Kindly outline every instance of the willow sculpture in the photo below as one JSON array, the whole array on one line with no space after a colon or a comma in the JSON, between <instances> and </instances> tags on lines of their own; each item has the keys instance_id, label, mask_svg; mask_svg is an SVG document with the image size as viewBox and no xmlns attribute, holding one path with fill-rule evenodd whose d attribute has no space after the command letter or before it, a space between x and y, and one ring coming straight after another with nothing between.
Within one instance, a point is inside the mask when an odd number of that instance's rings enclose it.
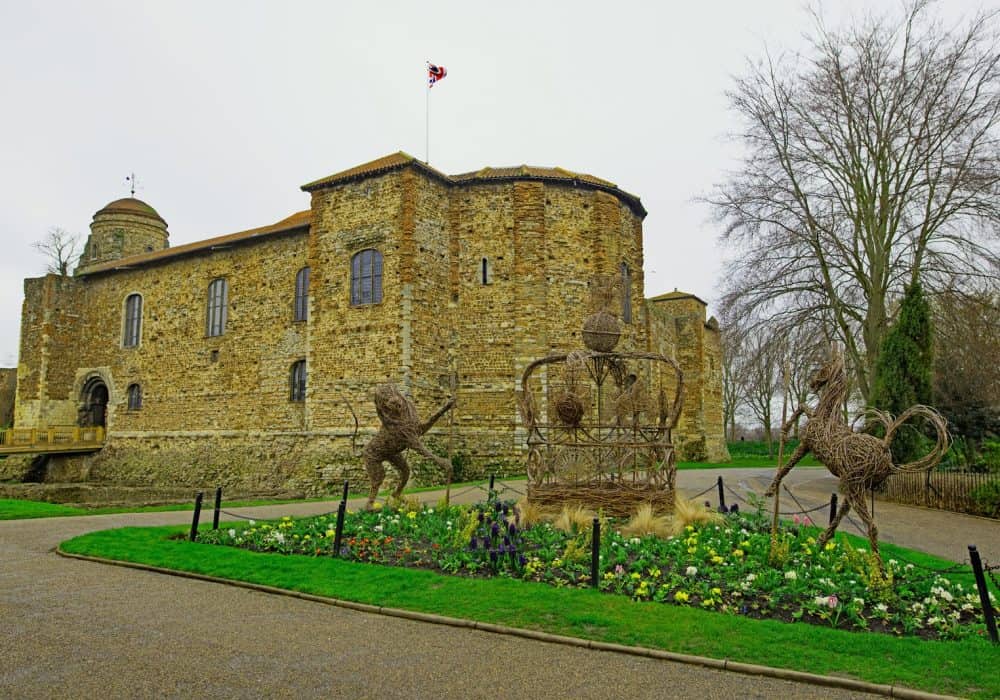
<instances>
[{"instance_id":1,"label":"willow sculpture","mask_svg":"<svg viewBox=\"0 0 1000 700\"><path fill-rule=\"evenodd\" d=\"M398 390L395 385L388 383L376 388L374 398L375 407L382 426L362 452L365 467L370 480L370 490L366 508L370 509L373 505L385 476L384 462L388 461L399 472L399 480L392 497L399 498L410 476L410 469L403 453L405 449L411 449L438 464L450 476L452 467L449 461L434 454L424 446L420 438L449 410L454 406L455 399L451 398L426 421L421 422L415 406L412 401Z\"/></svg>"},{"instance_id":2,"label":"willow sculpture","mask_svg":"<svg viewBox=\"0 0 1000 700\"><path fill-rule=\"evenodd\" d=\"M612 309L621 292L611 278L597 278L592 287L596 311L585 319L581 333L585 348L533 360L523 372L519 405L527 444L527 500L541 506L559 506L575 502L617 516L627 516L643 503L662 513L673 511L676 468L671 433L677 422L682 402L683 376L676 361L656 353L614 351L622 335L622 324Z\"/></svg>"},{"instance_id":3,"label":"willow sculpture","mask_svg":"<svg viewBox=\"0 0 1000 700\"><path fill-rule=\"evenodd\" d=\"M844 497L844 503L819 539L819 545L823 546L833 535L842 520L852 508L865 524L869 541L879 566L884 572L884 568L878 546L878 530L865 502L865 491L877 488L894 472L920 471L931 469L941 460L949 445L946 421L938 412L928 406L918 405L910 407L897 418L879 411L869 411L865 416L884 427L884 437L855 432L842 415L847 393L847 381L843 356L835 351L830 361L816 372L809 386L818 397L815 409L799 406L782 428L782 436L786 435L799 417L805 414L807 421L800 433L801 441L785 465L778 470L765 495L775 496L782 480L801 458L810 452L839 480L839 488ZM895 435L907 420L923 417L936 431L936 442L932 450L921 459L901 465L893 464L890 446Z\"/></svg>"}]
</instances>

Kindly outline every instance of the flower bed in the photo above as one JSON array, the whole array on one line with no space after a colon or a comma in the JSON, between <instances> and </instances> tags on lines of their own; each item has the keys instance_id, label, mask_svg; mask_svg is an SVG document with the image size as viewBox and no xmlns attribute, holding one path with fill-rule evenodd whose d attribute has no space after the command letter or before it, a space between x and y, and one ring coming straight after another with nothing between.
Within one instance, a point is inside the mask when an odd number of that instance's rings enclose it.
<instances>
[{"instance_id":1,"label":"flower bed","mask_svg":"<svg viewBox=\"0 0 1000 700\"><path fill-rule=\"evenodd\" d=\"M818 548L815 527L786 526L774 550L779 564L770 566L768 519L760 513L730 514L721 525L688 525L680 535L666 538L622 536L619 522L605 521L602 536L600 590L638 600L698 607L733 615L807 622L835 627L934 638L957 638L986 633L977 593L969 575L944 576L909 563L887 559L887 574L882 577L870 553L842 538ZM590 586L591 528L585 524L566 532L546 523L521 528L514 504L492 500L478 506L414 507L348 513L339 556L347 560L427 568L455 575L512 577L559 586ZM262 522L201 533L198 541L262 551L332 557L335 532L335 515L321 517Z\"/></svg>"}]
</instances>

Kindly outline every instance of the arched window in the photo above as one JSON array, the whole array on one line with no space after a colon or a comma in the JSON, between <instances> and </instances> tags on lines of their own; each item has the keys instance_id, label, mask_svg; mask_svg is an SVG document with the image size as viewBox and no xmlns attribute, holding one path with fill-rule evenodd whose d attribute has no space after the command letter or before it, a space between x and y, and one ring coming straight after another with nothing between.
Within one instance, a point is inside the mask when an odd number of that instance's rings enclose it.
<instances>
[{"instance_id":1,"label":"arched window","mask_svg":"<svg viewBox=\"0 0 1000 700\"><path fill-rule=\"evenodd\" d=\"M135 347L139 345L141 333L142 313L142 297L138 294L130 294L125 301L125 313L123 333L123 347Z\"/></svg>"},{"instance_id":2,"label":"arched window","mask_svg":"<svg viewBox=\"0 0 1000 700\"><path fill-rule=\"evenodd\" d=\"M491 283L491 273L490 264L488 258L484 257L481 260L480 276L482 285L487 285Z\"/></svg>"},{"instance_id":3,"label":"arched window","mask_svg":"<svg viewBox=\"0 0 1000 700\"><path fill-rule=\"evenodd\" d=\"M142 405L142 392L139 384L132 384L128 386L127 393L127 405L128 409L133 411L141 409Z\"/></svg>"},{"instance_id":4,"label":"arched window","mask_svg":"<svg viewBox=\"0 0 1000 700\"><path fill-rule=\"evenodd\" d=\"M295 286L294 309L294 321L306 321L308 318L308 302L310 275L310 267L304 267L297 272Z\"/></svg>"},{"instance_id":5,"label":"arched window","mask_svg":"<svg viewBox=\"0 0 1000 700\"><path fill-rule=\"evenodd\" d=\"M206 336L219 336L224 333L227 319L228 291L227 281L223 278L217 278L210 283L208 290L206 325Z\"/></svg>"},{"instance_id":6,"label":"arched window","mask_svg":"<svg viewBox=\"0 0 1000 700\"><path fill-rule=\"evenodd\" d=\"M351 306L380 303L382 299L382 256L379 251L372 249L366 249L355 254L352 259L351 274Z\"/></svg>"},{"instance_id":7,"label":"arched window","mask_svg":"<svg viewBox=\"0 0 1000 700\"><path fill-rule=\"evenodd\" d=\"M632 323L631 292L631 274L627 263L622 262L620 267L621 273L622 301L622 320L627 323Z\"/></svg>"},{"instance_id":8,"label":"arched window","mask_svg":"<svg viewBox=\"0 0 1000 700\"><path fill-rule=\"evenodd\" d=\"M306 364L305 360L299 360L292 364L290 375L290 400L300 402L305 400L307 375L306 372Z\"/></svg>"}]
</instances>

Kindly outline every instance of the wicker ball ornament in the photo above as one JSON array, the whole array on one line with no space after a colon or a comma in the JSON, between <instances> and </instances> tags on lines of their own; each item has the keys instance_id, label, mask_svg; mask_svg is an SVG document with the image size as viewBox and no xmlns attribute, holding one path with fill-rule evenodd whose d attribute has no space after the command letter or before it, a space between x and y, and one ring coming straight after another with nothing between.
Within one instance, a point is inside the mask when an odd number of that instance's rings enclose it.
<instances>
[{"instance_id":1,"label":"wicker ball ornament","mask_svg":"<svg viewBox=\"0 0 1000 700\"><path fill-rule=\"evenodd\" d=\"M621 334L621 323L616 316L606 311L600 311L587 317L583 325L583 342L587 348L596 352L611 352L619 342Z\"/></svg>"},{"instance_id":2,"label":"wicker ball ornament","mask_svg":"<svg viewBox=\"0 0 1000 700\"><path fill-rule=\"evenodd\" d=\"M560 422L569 427L578 427L585 413L585 408L583 400L576 394L569 392L563 392L556 399L554 403L554 408Z\"/></svg>"}]
</instances>

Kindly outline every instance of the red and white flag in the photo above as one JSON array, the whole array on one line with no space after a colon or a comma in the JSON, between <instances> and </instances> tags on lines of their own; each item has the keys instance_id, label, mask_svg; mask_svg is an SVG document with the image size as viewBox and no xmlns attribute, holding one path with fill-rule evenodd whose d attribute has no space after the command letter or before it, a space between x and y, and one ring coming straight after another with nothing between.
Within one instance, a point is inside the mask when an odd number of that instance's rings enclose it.
<instances>
[{"instance_id":1,"label":"red and white flag","mask_svg":"<svg viewBox=\"0 0 1000 700\"><path fill-rule=\"evenodd\" d=\"M444 67L428 63L428 88L433 87L436 82L446 77L447 73Z\"/></svg>"}]
</instances>

